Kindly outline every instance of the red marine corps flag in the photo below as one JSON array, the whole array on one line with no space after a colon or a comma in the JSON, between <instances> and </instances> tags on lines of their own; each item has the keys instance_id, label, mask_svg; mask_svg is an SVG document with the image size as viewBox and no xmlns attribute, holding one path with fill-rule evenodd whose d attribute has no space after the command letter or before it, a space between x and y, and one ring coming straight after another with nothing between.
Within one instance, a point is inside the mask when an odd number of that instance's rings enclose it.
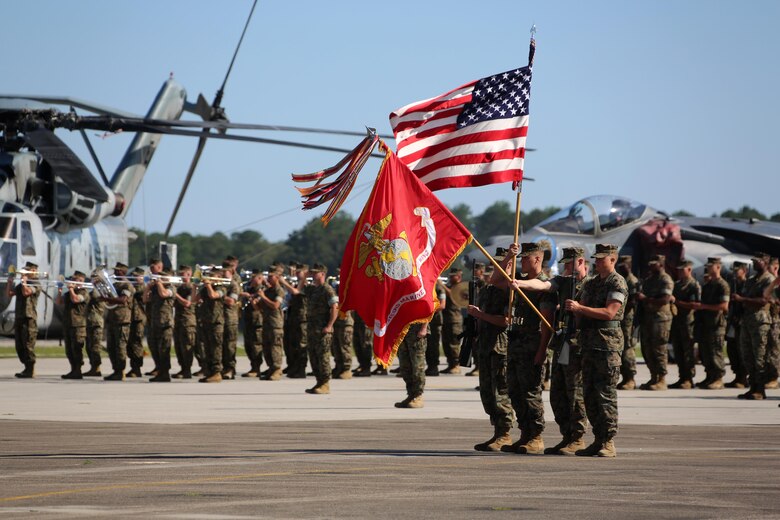
<instances>
[{"instance_id":1,"label":"red marine corps flag","mask_svg":"<svg viewBox=\"0 0 780 520\"><path fill-rule=\"evenodd\" d=\"M374 353L378 363L385 366L390 364L411 323L429 321L438 305L434 287L438 278L472 239L472 235L411 171L381 142L381 147L386 155L371 194L347 243L341 266L341 280L339 294L341 311L355 310L368 325L373 324L374 338Z\"/></svg>"}]
</instances>

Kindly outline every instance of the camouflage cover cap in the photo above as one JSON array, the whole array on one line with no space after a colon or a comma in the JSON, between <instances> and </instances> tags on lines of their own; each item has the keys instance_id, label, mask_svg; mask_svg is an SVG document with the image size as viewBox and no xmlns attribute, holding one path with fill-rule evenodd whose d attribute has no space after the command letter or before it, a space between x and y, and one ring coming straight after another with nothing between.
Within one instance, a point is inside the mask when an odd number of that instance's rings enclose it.
<instances>
[{"instance_id":1,"label":"camouflage cover cap","mask_svg":"<svg viewBox=\"0 0 780 520\"><path fill-rule=\"evenodd\" d=\"M186 270L192 270L192 267L188 265L183 264L179 266L179 272L182 272Z\"/></svg>"},{"instance_id":2,"label":"camouflage cover cap","mask_svg":"<svg viewBox=\"0 0 780 520\"><path fill-rule=\"evenodd\" d=\"M25 269L38 269L38 265L32 262L27 261L25 265Z\"/></svg>"},{"instance_id":3,"label":"camouflage cover cap","mask_svg":"<svg viewBox=\"0 0 780 520\"><path fill-rule=\"evenodd\" d=\"M618 252L618 247L613 244L596 244L595 251L591 258L604 258L611 255L616 255Z\"/></svg>"},{"instance_id":4,"label":"camouflage cover cap","mask_svg":"<svg viewBox=\"0 0 780 520\"><path fill-rule=\"evenodd\" d=\"M320 263L314 263L309 271L313 273L323 272L327 272L327 267Z\"/></svg>"},{"instance_id":5,"label":"camouflage cover cap","mask_svg":"<svg viewBox=\"0 0 780 520\"><path fill-rule=\"evenodd\" d=\"M521 243L521 253L518 255L521 257L527 257L535 253L543 253L544 251L540 244L532 242L528 243Z\"/></svg>"},{"instance_id":6,"label":"camouflage cover cap","mask_svg":"<svg viewBox=\"0 0 780 520\"><path fill-rule=\"evenodd\" d=\"M117 262L115 266L114 267L115 270L122 270L126 271L128 268L129 267L125 264L121 262Z\"/></svg>"},{"instance_id":7,"label":"camouflage cover cap","mask_svg":"<svg viewBox=\"0 0 780 520\"><path fill-rule=\"evenodd\" d=\"M462 272L462 270L456 267L451 267L449 273L451 275L457 274L461 274Z\"/></svg>"},{"instance_id":8,"label":"camouflage cover cap","mask_svg":"<svg viewBox=\"0 0 780 520\"><path fill-rule=\"evenodd\" d=\"M144 269L140 267L137 267L132 270L131 275L136 276L142 276L145 274L145 270Z\"/></svg>"},{"instance_id":9,"label":"camouflage cover cap","mask_svg":"<svg viewBox=\"0 0 780 520\"><path fill-rule=\"evenodd\" d=\"M567 247L563 249L563 254L561 260L559 260L559 263L567 263L573 260L580 258L584 258L584 249L580 247Z\"/></svg>"},{"instance_id":10,"label":"camouflage cover cap","mask_svg":"<svg viewBox=\"0 0 780 520\"><path fill-rule=\"evenodd\" d=\"M497 247L495 253L494 258L495 260L500 262L502 260L506 257L507 249L502 247ZM492 267L492 264L489 265Z\"/></svg>"},{"instance_id":11,"label":"camouflage cover cap","mask_svg":"<svg viewBox=\"0 0 780 520\"><path fill-rule=\"evenodd\" d=\"M632 263L632 256L630 255L620 255L618 259L618 264L629 265L629 267Z\"/></svg>"},{"instance_id":12,"label":"camouflage cover cap","mask_svg":"<svg viewBox=\"0 0 780 520\"><path fill-rule=\"evenodd\" d=\"M296 270L299 271L309 271L309 267L308 264L297 264L297 266Z\"/></svg>"},{"instance_id":13,"label":"camouflage cover cap","mask_svg":"<svg viewBox=\"0 0 780 520\"><path fill-rule=\"evenodd\" d=\"M707 261L708 262L704 265L709 266L717 264L721 264L722 262L720 257L708 257Z\"/></svg>"},{"instance_id":14,"label":"camouflage cover cap","mask_svg":"<svg viewBox=\"0 0 780 520\"><path fill-rule=\"evenodd\" d=\"M770 255L766 253L762 252L755 252L753 256L753 260L757 260L765 262L769 262L770 258Z\"/></svg>"},{"instance_id":15,"label":"camouflage cover cap","mask_svg":"<svg viewBox=\"0 0 780 520\"><path fill-rule=\"evenodd\" d=\"M274 264L268 266L267 271L269 275L278 275L284 272L282 268L278 265Z\"/></svg>"},{"instance_id":16,"label":"camouflage cover cap","mask_svg":"<svg viewBox=\"0 0 780 520\"><path fill-rule=\"evenodd\" d=\"M732 265L732 269L745 268L747 267L747 264L745 262L739 261L734 261Z\"/></svg>"},{"instance_id":17,"label":"camouflage cover cap","mask_svg":"<svg viewBox=\"0 0 780 520\"><path fill-rule=\"evenodd\" d=\"M474 265L474 269L485 269L485 264L480 262L475 262Z\"/></svg>"},{"instance_id":18,"label":"camouflage cover cap","mask_svg":"<svg viewBox=\"0 0 780 520\"><path fill-rule=\"evenodd\" d=\"M648 262L648 264L658 263L663 265L664 263L665 265L665 255L657 254L652 256L651 256Z\"/></svg>"},{"instance_id":19,"label":"camouflage cover cap","mask_svg":"<svg viewBox=\"0 0 780 520\"><path fill-rule=\"evenodd\" d=\"M77 270L73 272L72 278L78 277L85 278L86 278L86 274L82 272Z\"/></svg>"},{"instance_id":20,"label":"camouflage cover cap","mask_svg":"<svg viewBox=\"0 0 780 520\"><path fill-rule=\"evenodd\" d=\"M691 267L693 266L693 262L690 260L683 260L678 264L677 269L682 269L686 267Z\"/></svg>"}]
</instances>

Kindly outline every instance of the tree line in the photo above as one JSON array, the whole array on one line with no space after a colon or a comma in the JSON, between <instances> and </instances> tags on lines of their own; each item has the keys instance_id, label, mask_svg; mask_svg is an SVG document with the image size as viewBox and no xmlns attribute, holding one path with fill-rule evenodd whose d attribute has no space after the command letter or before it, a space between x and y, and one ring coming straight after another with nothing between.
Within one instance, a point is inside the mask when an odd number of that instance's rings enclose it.
<instances>
[{"instance_id":1,"label":"tree line","mask_svg":"<svg viewBox=\"0 0 780 520\"><path fill-rule=\"evenodd\" d=\"M267 240L260 231L248 230L234 232L229 235L219 232L208 235L193 235L187 232L171 236L168 241L177 244L179 265L218 264L229 254L239 258L242 268L264 268L275 262L288 263L292 261L306 263L317 261L326 265L333 274L341 262L344 247L355 224L355 218L343 210L333 218L327 227L323 228L318 217L313 218L302 227L291 232L285 240L274 242ZM480 242L485 243L493 235L513 235L515 214L514 208L507 201L497 201L475 216L468 204L459 204L449 209L474 235ZM134 236L129 243L129 261L131 266L147 264L148 258L157 255L159 241L163 241L163 233L156 232L146 235L142 230L134 228L130 230ZM550 206L545 208L537 208L521 213L520 230L529 229L562 208ZM780 222L780 212L768 217L750 206L744 206L738 210L727 209L719 216L731 218L753 218ZM674 215L694 216L684 211L676 211Z\"/></svg>"}]
</instances>

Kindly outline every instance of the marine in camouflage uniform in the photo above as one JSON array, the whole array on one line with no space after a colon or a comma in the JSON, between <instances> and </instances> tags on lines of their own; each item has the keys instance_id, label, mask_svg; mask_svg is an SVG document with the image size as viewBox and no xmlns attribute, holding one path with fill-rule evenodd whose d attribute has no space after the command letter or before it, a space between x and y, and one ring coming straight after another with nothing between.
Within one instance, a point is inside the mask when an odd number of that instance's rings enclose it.
<instances>
[{"instance_id":1,"label":"marine in camouflage uniform","mask_svg":"<svg viewBox=\"0 0 780 520\"><path fill-rule=\"evenodd\" d=\"M735 376L733 381L724 384L728 388L747 388L747 373L740 347L741 324L744 311L743 305L735 300L733 296L741 293L747 278L747 263L736 261L732 263L731 277L729 283L730 292L731 296L726 327L726 348L730 366Z\"/></svg>"},{"instance_id":2,"label":"marine in camouflage uniform","mask_svg":"<svg viewBox=\"0 0 780 520\"><path fill-rule=\"evenodd\" d=\"M263 319L262 337L263 341L263 356L269 368L260 378L267 380L275 381L280 380L282 376L284 320L281 307L285 296L285 292L279 281L282 274L276 266L269 266L267 279L268 287L263 291L259 293L259 303L262 309Z\"/></svg>"},{"instance_id":3,"label":"marine in camouflage uniform","mask_svg":"<svg viewBox=\"0 0 780 520\"><path fill-rule=\"evenodd\" d=\"M767 379L766 352L771 324L768 299L764 293L772 284L774 277L768 270L769 256L764 253L756 253L753 259L754 275L748 278L740 294L733 297L744 305L744 311L740 341L743 358L749 373L749 389L745 394L740 394L738 398L754 400L766 399L765 386Z\"/></svg>"},{"instance_id":4,"label":"marine in camouflage uniform","mask_svg":"<svg viewBox=\"0 0 780 520\"><path fill-rule=\"evenodd\" d=\"M90 365L90 370L82 375L86 376L101 376L101 351L104 332L105 308L105 303L99 298L100 294L98 290L94 288L90 291L90 297L87 306L87 315L86 342L87 354Z\"/></svg>"},{"instance_id":5,"label":"marine in camouflage uniform","mask_svg":"<svg viewBox=\"0 0 780 520\"><path fill-rule=\"evenodd\" d=\"M446 303L446 292L441 282L438 280L435 286L436 297L439 302L439 306L428 325L428 330L426 350L426 361L427 367L425 372L426 376L439 376L439 364L440 352L442 341L443 319L443 314Z\"/></svg>"},{"instance_id":6,"label":"marine in camouflage uniform","mask_svg":"<svg viewBox=\"0 0 780 520\"><path fill-rule=\"evenodd\" d=\"M485 264L480 262L474 262L472 270L472 280L469 286L469 290L474 292L475 296L478 298L480 294L480 291L486 287L486 282L483 278L485 273ZM465 374L466 376L479 377L479 356L473 353L473 369Z\"/></svg>"},{"instance_id":7,"label":"marine in camouflage uniform","mask_svg":"<svg viewBox=\"0 0 780 520\"><path fill-rule=\"evenodd\" d=\"M151 304L144 303L144 273L143 269L137 268L130 274L135 277L134 286L137 290L133 294L131 308L131 320L128 332L127 347L127 356L130 362L130 369L125 376L131 378L137 378L142 377L141 369L144 361L144 348L143 343L147 319L147 309L151 310ZM155 349L150 346L150 352L155 363L155 367L150 373L157 371L157 354Z\"/></svg>"},{"instance_id":8,"label":"marine in camouflage uniform","mask_svg":"<svg viewBox=\"0 0 780 520\"><path fill-rule=\"evenodd\" d=\"M692 263L689 259L681 262L677 267L678 277L673 289L673 304L676 311L673 315L670 334L675 360L678 367L679 376L678 381L670 385L669 388L684 389L693 388L693 379L695 375L696 360L694 350L694 310L701 299L701 287L692 274Z\"/></svg>"},{"instance_id":9,"label":"marine in camouflage uniform","mask_svg":"<svg viewBox=\"0 0 780 520\"><path fill-rule=\"evenodd\" d=\"M572 313L565 311L565 301L576 298L580 291L587 273L585 266L584 250L578 247L564 248L561 261L564 265L564 273L551 279L549 282L516 280L515 284L518 288L531 291L536 290L549 291L556 296L558 310L555 322L556 332L551 341L551 348L553 355L551 370L550 403L563 439L555 446L545 449L545 454L575 455L576 451L585 447L583 437L587 427L586 414L583 393L582 366L582 357L576 333L577 328Z\"/></svg>"},{"instance_id":10,"label":"marine in camouflage uniform","mask_svg":"<svg viewBox=\"0 0 780 520\"><path fill-rule=\"evenodd\" d=\"M409 328L407 333L397 351L400 368L400 373L405 383L407 396L404 400L395 403L396 408L422 408L424 404L423 395L425 384L425 358L427 327L427 323L414 323Z\"/></svg>"},{"instance_id":11,"label":"marine in camouflage uniform","mask_svg":"<svg viewBox=\"0 0 780 520\"><path fill-rule=\"evenodd\" d=\"M205 383L216 383L222 381L223 341L225 316L224 307L224 300L227 290L225 285L215 285L206 279L198 293L198 297L201 302L201 327L205 350L205 366L203 376L199 381ZM222 270L212 270L207 276L213 278L222 278Z\"/></svg>"},{"instance_id":12,"label":"marine in camouflage uniform","mask_svg":"<svg viewBox=\"0 0 780 520\"><path fill-rule=\"evenodd\" d=\"M126 275L128 267L119 261L114 268L114 275L121 280L113 284L117 293L117 298L101 296L101 298L109 308L106 319L107 341L107 348L113 371L111 375L105 376L103 380L116 381L124 380L124 371L126 367L126 351L128 343L130 329L132 305L135 289L129 281L123 279Z\"/></svg>"},{"instance_id":13,"label":"marine in camouflage uniform","mask_svg":"<svg viewBox=\"0 0 780 520\"><path fill-rule=\"evenodd\" d=\"M354 316L354 325L353 346L359 366L352 372L355 377L370 377L373 352L373 328L368 326L359 315L355 311Z\"/></svg>"},{"instance_id":14,"label":"marine in camouflage uniform","mask_svg":"<svg viewBox=\"0 0 780 520\"><path fill-rule=\"evenodd\" d=\"M89 299L89 293L83 285L86 275L79 271L75 271L71 278L72 284L68 284L64 295L62 286L58 291L58 303L64 305L63 313L65 329L64 331L67 338L66 345L66 353L70 366L70 371L62 376L62 379L83 379L81 368L83 364L83 350L86 344L87 307Z\"/></svg>"},{"instance_id":15,"label":"marine in camouflage uniform","mask_svg":"<svg viewBox=\"0 0 780 520\"><path fill-rule=\"evenodd\" d=\"M24 366L22 371L14 375L18 378L34 378L34 368L36 361L35 346L37 335L37 305L40 292L40 286L27 284L28 275L22 275L20 283L15 286L12 274L7 281L7 294L9 298L15 296L14 333L17 356ZM37 271L38 265L27 261L24 269L28 271Z\"/></svg>"},{"instance_id":16,"label":"marine in camouflage uniform","mask_svg":"<svg viewBox=\"0 0 780 520\"><path fill-rule=\"evenodd\" d=\"M155 349L158 353L158 373L151 378L149 382L171 382L171 349L173 342L174 310L174 292L170 280L172 273L167 270L161 270L161 278L151 280L146 289L147 298L151 306L149 338L149 343L156 345Z\"/></svg>"},{"instance_id":17,"label":"marine in camouflage uniform","mask_svg":"<svg viewBox=\"0 0 780 520\"><path fill-rule=\"evenodd\" d=\"M615 270L618 248L611 244L597 244L595 250L595 274L584 281L577 301L569 300L565 301L565 309L578 317L578 343L582 353L583 393L587 416L593 428L594 442L589 446L574 453L579 456L615 457L616 453L613 440L618 430L617 384L620 376L621 354L624 344L621 325L628 289L624 278Z\"/></svg>"},{"instance_id":18,"label":"marine in camouflage uniform","mask_svg":"<svg viewBox=\"0 0 780 520\"><path fill-rule=\"evenodd\" d=\"M239 300L242 285L242 281L237 271L237 267L238 263L236 257L228 256L223 263L225 266L224 277L231 279L226 291L223 308L224 317L223 344L222 352L223 358L222 362L223 368L222 375L223 379L234 379L236 374L236 355L241 306Z\"/></svg>"},{"instance_id":19,"label":"marine in camouflage uniform","mask_svg":"<svg viewBox=\"0 0 780 520\"><path fill-rule=\"evenodd\" d=\"M448 374L459 374L460 370L459 363L461 339L459 337L463 330L463 323L462 308L456 304L454 300L451 296L451 289L462 281L462 273L460 269L455 268L451 268L449 275L449 280L448 284L444 286L446 294L445 308L443 312L442 341L444 353L448 364L447 368L441 371L441 373Z\"/></svg>"},{"instance_id":20,"label":"marine in camouflage uniform","mask_svg":"<svg viewBox=\"0 0 780 520\"><path fill-rule=\"evenodd\" d=\"M351 369L352 365L352 346L354 335L354 320L351 310L344 313L339 313L339 316L334 324L334 341L332 347L332 351L335 366L332 371L332 377L340 379L351 379L352 375Z\"/></svg>"},{"instance_id":21,"label":"marine in camouflage uniform","mask_svg":"<svg viewBox=\"0 0 780 520\"><path fill-rule=\"evenodd\" d=\"M329 383L331 376L330 356L333 337L333 328L338 312L338 297L331 286L325 283L327 269L322 264L313 264L311 271L313 278L313 285L306 286L307 316L307 333L309 354L312 361L312 369L317 382L313 388L306 389L306 393L315 394L326 394L330 392L330 387Z\"/></svg>"},{"instance_id":22,"label":"marine in camouflage uniform","mask_svg":"<svg viewBox=\"0 0 780 520\"><path fill-rule=\"evenodd\" d=\"M778 378L780 366L780 302L769 293L770 314L771 320L766 356L767 374L765 388L770 389L777 389L780 385L778 382ZM777 278L779 269L778 258L771 258L768 269L773 276Z\"/></svg>"},{"instance_id":23,"label":"marine in camouflage uniform","mask_svg":"<svg viewBox=\"0 0 780 520\"><path fill-rule=\"evenodd\" d=\"M171 377L178 379L190 379L192 375L193 356L196 338L195 294L196 290L191 280L192 270L191 266L181 265L179 271L183 282L176 289L174 299L174 320L173 337L175 353L181 370Z\"/></svg>"},{"instance_id":24,"label":"marine in camouflage uniform","mask_svg":"<svg viewBox=\"0 0 780 520\"><path fill-rule=\"evenodd\" d=\"M544 449L544 444L541 436L545 426L542 396L544 370L547 348L552 332L541 324L541 319L523 297L517 297L514 302L508 333L507 366L507 381L508 391L521 433L520 439L513 444L501 447L502 451L524 454L541 454ZM543 282L548 279L542 271L543 249L537 243L523 243L521 254L521 270L529 281L535 278ZM528 299L544 316L548 323L552 321L556 304L554 296L547 293L536 292L527 294ZM518 252L517 244L512 244L504 260L500 264L504 270ZM500 287L507 287L506 279L495 272L490 282Z\"/></svg>"},{"instance_id":25,"label":"marine in camouflage uniform","mask_svg":"<svg viewBox=\"0 0 780 520\"><path fill-rule=\"evenodd\" d=\"M632 257L628 255L622 255L619 259L616 269L626 281L628 289L628 298L624 310L624 317L621 324L624 340L624 346L621 361L621 372L622 380L617 386L618 390L632 390L636 388L635 378L636 374L636 358L635 351L636 343L634 333L635 314L637 305L636 296L641 290L641 284L639 280L632 272Z\"/></svg>"},{"instance_id":26,"label":"marine in camouflage uniform","mask_svg":"<svg viewBox=\"0 0 780 520\"><path fill-rule=\"evenodd\" d=\"M701 388L710 389L724 389L723 377L725 372L723 353L725 343L726 321L725 313L727 312L730 299L730 289L727 283L721 276L721 259L716 257L710 257L705 267L709 279L706 284L702 287L701 302L697 307L696 321L699 326L699 353L706 375L705 379L697 385Z\"/></svg>"},{"instance_id":27,"label":"marine in camouflage uniform","mask_svg":"<svg viewBox=\"0 0 780 520\"><path fill-rule=\"evenodd\" d=\"M264 278L259 269L254 269L250 280L245 283L241 295L243 303L242 310L244 347L246 355L250 362L250 370L242 375L242 377L257 377L260 373L260 368L262 364L262 331L263 321L262 310L258 307L257 302L264 283Z\"/></svg>"},{"instance_id":28,"label":"marine in camouflage uniform","mask_svg":"<svg viewBox=\"0 0 780 520\"><path fill-rule=\"evenodd\" d=\"M306 296L308 265L302 264L296 264L296 273L297 283L295 287L282 277L281 281L290 295L288 305L285 322L285 336L288 346L287 371L287 378L305 378L308 352L307 327L307 307Z\"/></svg>"},{"instance_id":29,"label":"marine in camouflage uniform","mask_svg":"<svg viewBox=\"0 0 780 520\"><path fill-rule=\"evenodd\" d=\"M642 283L642 290L637 295L637 300L641 302L643 307L641 326L640 332L642 353L652 378L639 387L645 390L666 390L667 358L667 345L669 340L672 318L670 303L672 297L674 284L672 279L665 271L665 255L655 255L649 260L650 273Z\"/></svg>"},{"instance_id":30,"label":"marine in camouflage uniform","mask_svg":"<svg viewBox=\"0 0 780 520\"><path fill-rule=\"evenodd\" d=\"M468 306L468 314L479 320L478 333L474 355L480 359L479 388L482 405L494 429L494 434L490 439L474 446L476 451L500 451L501 447L513 444L510 433L513 421L513 411L508 392L507 373L507 357L508 341L506 317L508 313L509 293L507 288L488 283L480 292L477 304ZM494 258L498 261L504 260L505 250L500 247Z\"/></svg>"}]
</instances>

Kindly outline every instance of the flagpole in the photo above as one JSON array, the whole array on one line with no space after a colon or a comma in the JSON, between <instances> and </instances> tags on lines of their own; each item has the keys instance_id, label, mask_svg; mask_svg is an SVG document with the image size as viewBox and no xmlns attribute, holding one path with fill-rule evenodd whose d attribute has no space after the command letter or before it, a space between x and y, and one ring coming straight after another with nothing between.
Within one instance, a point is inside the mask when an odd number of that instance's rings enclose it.
<instances>
[{"instance_id":1,"label":"flagpole","mask_svg":"<svg viewBox=\"0 0 780 520\"><path fill-rule=\"evenodd\" d=\"M496 271L501 273L506 280L510 282L510 287L516 292L522 296L526 302L534 311L539 317L546 327L552 331L554 331L554 329L533 303L529 299L523 291L511 284L512 280L509 275L495 260L479 242L475 237L472 241L491 263ZM514 292L510 293L510 296L515 293Z\"/></svg>"}]
</instances>

